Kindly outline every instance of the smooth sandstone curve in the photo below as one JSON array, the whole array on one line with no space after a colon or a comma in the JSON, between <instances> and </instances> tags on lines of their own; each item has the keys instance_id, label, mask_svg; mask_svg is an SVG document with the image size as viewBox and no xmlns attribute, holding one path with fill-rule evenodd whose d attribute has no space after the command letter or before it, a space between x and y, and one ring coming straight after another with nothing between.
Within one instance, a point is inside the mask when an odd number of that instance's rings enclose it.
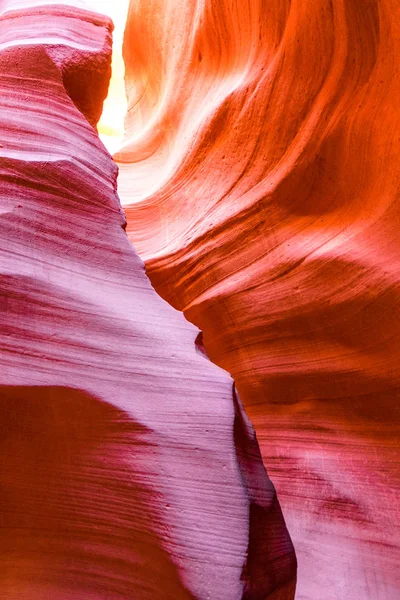
<instances>
[{"instance_id":1,"label":"smooth sandstone curve","mask_svg":"<svg viewBox=\"0 0 400 600\"><path fill-rule=\"evenodd\" d=\"M399 479L399 417L398 406L400 383L399 259L400 81L400 6L397 0L271 0L195 1L184 4L178 0L132 0L125 35L126 86L128 97L127 132L124 146L116 156L120 166L119 193L126 210L129 235L146 264L147 272L156 290L203 331L205 347L211 359L231 373L256 430L267 469L274 480L299 560L298 600L397 600L400 590L398 571L400 540L398 507Z\"/></svg>"}]
</instances>

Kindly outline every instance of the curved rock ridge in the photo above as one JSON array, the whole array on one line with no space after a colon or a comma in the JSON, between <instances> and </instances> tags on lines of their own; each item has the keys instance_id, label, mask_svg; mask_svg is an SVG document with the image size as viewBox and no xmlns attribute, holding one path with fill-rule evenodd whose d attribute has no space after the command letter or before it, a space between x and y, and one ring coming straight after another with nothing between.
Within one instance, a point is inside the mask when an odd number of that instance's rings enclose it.
<instances>
[{"instance_id":1,"label":"curved rock ridge","mask_svg":"<svg viewBox=\"0 0 400 600\"><path fill-rule=\"evenodd\" d=\"M120 164L119 192L128 218L128 234L146 264L147 272L156 290L204 332L204 345L211 359L231 373L259 438L264 461L277 489L299 559L298 599L396 600L400 594L398 570L400 540L397 504L399 485L398 435L399 427L400 336L399 305L399 217L400 117L399 110L400 6L397 0L320 0L315 2L243 0L223 1L136 0L131 2L124 47L129 107L125 145L116 157Z\"/></svg>"},{"instance_id":2,"label":"curved rock ridge","mask_svg":"<svg viewBox=\"0 0 400 600\"><path fill-rule=\"evenodd\" d=\"M0 2L0 150L2 337L0 380L1 468L0 590L4 600L82 600L171 599L228 600L276 598L287 600L294 596L295 559L273 486L266 475L252 428L244 414L229 375L211 363L194 345L198 330L154 292L139 258L124 232L125 219L116 191L117 168L94 129L107 88L111 55L111 21L81 9L78 3L16 2Z\"/></svg>"}]
</instances>

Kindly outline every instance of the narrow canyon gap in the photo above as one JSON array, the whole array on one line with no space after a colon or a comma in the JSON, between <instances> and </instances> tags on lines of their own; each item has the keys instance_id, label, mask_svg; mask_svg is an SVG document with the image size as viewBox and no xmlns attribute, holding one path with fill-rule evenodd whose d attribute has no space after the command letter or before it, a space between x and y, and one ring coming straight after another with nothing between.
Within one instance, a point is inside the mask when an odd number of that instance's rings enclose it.
<instances>
[{"instance_id":1,"label":"narrow canyon gap","mask_svg":"<svg viewBox=\"0 0 400 600\"><path fill-rule=\"evenodd\" d=\"M253 432L228 376L206 360L201 350L233 376L247 412L255 426L265 464L274 480L300 563L296 600L397 600L399 593L398 467L399 323L399 70L400 10L396 0L320 0L311 4L295 0L192 0L131 0L124 40L125 79L128 102L123 140L120 110L116 127L106 129L106 109L98 130L119 163L119 193L127 218L127 231L157 292L203 331L202 335L157 297L121 227L125 223L116 194L116 169L81 113L95 126L106 91L110 56L109 21L81 10L84 2L65 1L62 20L49 1L0 0L4 84L1 165L4 276L6 281L3 426L8 432L3 452L12 457L1 473L9 496L7 532L23 531L5 538L7 599L37 600L50 590L52 598L125 599L134 590L138 598L277 599L294 598L295 559L274 492L265 474ZM61 95L45 109L39 90L48 89L48 82L58 82ZM37 56L26 58L36 45L44 49L54 67L51 76ZM16 29L10 28L10 9L20 10ZM73 96L82 77L87 81L86 93ZM33 520L43 525L44 535L36 536ZM33 469L54 448L54 458ZM32 7L41 15L33 28Z\"/></svg>"}]
</instances>

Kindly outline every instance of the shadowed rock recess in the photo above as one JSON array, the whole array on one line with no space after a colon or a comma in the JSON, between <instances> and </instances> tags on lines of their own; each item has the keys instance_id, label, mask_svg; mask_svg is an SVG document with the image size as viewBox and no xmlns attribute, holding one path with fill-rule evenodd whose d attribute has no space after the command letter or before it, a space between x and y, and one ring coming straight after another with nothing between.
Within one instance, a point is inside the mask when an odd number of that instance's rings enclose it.
<instances>
[{"instance_id":1,"label":"shadowed rock recess","mask_svg":"<svg viewBox=\"0 0 400 600\"><path fill-rule=\"evenodd\" d=\"M144 265L126 236L124 215L116 192L117 168L93 128L99 118L110 75L111 21L81 8L81 2L0 1L0 254L1 298L0 433L0 595L3 600L192 600L289 600L294 597L295 557L274 490L264 468L255 435L228 375L194 347L198 330L156 294L145 273Z\"/></svg>"},{"instance_id":2,"label":"shadowed rock recess","mask_svg":"<svg viewBox=\"0 0 400 600\"><path fill-rule=\"evenodd\" d=\"M400 161L400 4L398 0L131 0L124 45L128 107L125 143L116 158L120 166L119 191L128 219L127 231L144 262L154 288L203 331L204 348L212 360L232 374L247 412L256 429L264 462L274 483L296 550L299 566L297 600L399 600L399 474L400 320L399 183Z\"/></svg>"}]
</instances>

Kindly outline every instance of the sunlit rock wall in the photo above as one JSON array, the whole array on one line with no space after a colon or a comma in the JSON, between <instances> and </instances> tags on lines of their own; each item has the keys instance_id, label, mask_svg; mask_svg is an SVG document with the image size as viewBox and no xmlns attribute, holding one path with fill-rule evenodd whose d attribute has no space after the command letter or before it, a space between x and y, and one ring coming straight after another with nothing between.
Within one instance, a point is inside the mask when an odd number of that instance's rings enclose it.
<instances>
[{"instance_id":1,"label":"sunlit rock wall","mask_svg":"<svg viewBox=\"0 0 400 600\"><path fill-rule=\"evenodd\" d=\"M121 168L119 190L127 214L129 235L146 264L147 272L157 291L204 331L204 345L211 359L233 375L246 408L256 428L265 464L275 482L299 559L298 600L395 600L399 597L398 460L400 322L399 317L399 174L400 160L399 75L400 6L397 0L269 0L198 1L132 0L124 46L128 99L126 144L117 156Z\"/></svg>"},{"instance_id":2,"label":"sunlit rock wall","mask_svg":"<svg viewBox=\"0 0 400 600\"><path fill-rule=\"evenodd\" d=\"M111 24L108 19L81 9L81 2L50 6L47 2L0 2L0 271L1 275L0 442L0 597L5 600L136 600L184 599L217 600L292 599L294 594L295 560L276 497L261 460L255 436L228 374L209 362L200 343L194 344L199 332L156 294L145 274L144 266L124 233L125 220L116 191L117 168L93 129L100 115L110 75Z\"/></svg>"}]
</instances>

